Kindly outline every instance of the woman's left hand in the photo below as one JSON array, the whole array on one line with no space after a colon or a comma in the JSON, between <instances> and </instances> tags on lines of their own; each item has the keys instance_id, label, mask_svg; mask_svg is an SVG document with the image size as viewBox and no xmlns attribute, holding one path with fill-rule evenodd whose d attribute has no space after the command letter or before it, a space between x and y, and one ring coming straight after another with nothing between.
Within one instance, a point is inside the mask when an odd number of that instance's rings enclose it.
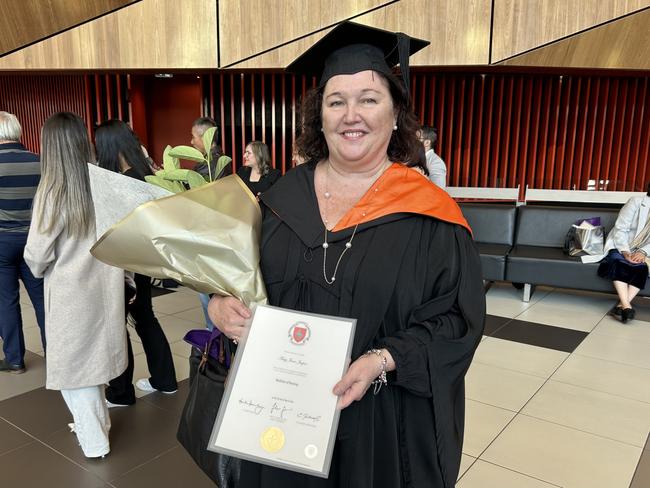
<instances>
[{"instance_id":1,"label":"woman's left hand","mask_svg":"<svg viewBox=\"0 0 650 488\"><path fill-rule=\"evenodd\" d=\"M378 355L372 354L367 354L361 356L351 364L348 370L341 380L334 386L333 393L339 397L338 405L340 409L344 409L354 401L361 400L372 383L378 377L381 372L381 364L382 360ZM383 349L382 354L387 360L386 371L390 371L396 368L391 355L387 350Z\"/></svg>"}]
</instances>

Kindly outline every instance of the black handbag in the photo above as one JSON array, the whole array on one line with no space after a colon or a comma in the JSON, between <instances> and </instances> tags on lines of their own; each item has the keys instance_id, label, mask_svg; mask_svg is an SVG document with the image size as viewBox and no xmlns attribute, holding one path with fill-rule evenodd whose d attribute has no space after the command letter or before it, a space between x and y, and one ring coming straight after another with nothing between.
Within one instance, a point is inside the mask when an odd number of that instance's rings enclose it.
<instances>
[{"instance_id":1,"label":"black handbag","mask_svg":"<svg viewBox=\"0 0 650 488\"><path fill-rule=\"evenodd\" d=\"M224 386L227 376L232 354L229 342L215 330L210 336L202 351L194 345L189 359L190 365L190 390L182 413L177 435L177 439L201 469L205 473L221 488L234 488L238 485L241 463L240 459L206 450L215 423L219 407L224 391ZM213 357L215 341L218 341L218 358Z\"/></svg>"}]
</instances>

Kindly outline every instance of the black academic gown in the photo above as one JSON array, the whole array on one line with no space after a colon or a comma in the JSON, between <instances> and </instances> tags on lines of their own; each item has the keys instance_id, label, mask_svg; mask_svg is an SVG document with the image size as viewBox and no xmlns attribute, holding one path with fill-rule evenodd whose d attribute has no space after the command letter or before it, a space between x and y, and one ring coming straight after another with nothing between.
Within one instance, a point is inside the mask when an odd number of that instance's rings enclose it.
<instances>
[{"instance_id":1,"label":"black academic gown","mask_svg":"<svg viewBox=\"0 0 650 488\"><path fill-rule=\"evenodd\" d=\"M328 286L323 277L323 228L314 188L314 168L310 165L302 165L291 171L261 197L266 208L261 243L262 268L271 305L309 312L357 318L357 323L352 355L354 361L368 349L386 347L395 359L397 371L389 374L389 384L376 395L369 389L363 398L342 411L329 478L323 479L248 462L243 463L240 488L400 488L405 487L454 488L460 464L464 418L464 377L482 335L485 313L485 303L478 252L467 229L432 217L413 214L395 213L359 225L351 248L342 259L334 284ZM337 258L354 229L349 228L328 234L328 276L332 273Z\"/></svg>"}]
</instances>

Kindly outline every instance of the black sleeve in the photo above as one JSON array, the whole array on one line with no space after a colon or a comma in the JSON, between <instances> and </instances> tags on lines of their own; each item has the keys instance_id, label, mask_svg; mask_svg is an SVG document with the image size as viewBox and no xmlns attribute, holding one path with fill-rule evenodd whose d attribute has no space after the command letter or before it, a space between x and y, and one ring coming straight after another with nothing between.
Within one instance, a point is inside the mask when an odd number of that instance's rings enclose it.
<instances>
[{"instance_id":1,"label":"black sleeve","mask_svg":"<svg viewBox=\"0 0 650 488\"><path fill-rule=\"evenodd\" d=\"M428 254L427 269L434 282L428 284L429 299L412 311L406 328L382 340L380 346L388 349L396 364L394 385L403 387L419 396L430 397L433 393L433 386L441 374L450 377L464 376L476 348L482 336L485 316L485 299L481 276L480 259L476 248L468 232L459 226L454 226L448 247L443 248L439 245Z\"/></svg>"}]
</instances>

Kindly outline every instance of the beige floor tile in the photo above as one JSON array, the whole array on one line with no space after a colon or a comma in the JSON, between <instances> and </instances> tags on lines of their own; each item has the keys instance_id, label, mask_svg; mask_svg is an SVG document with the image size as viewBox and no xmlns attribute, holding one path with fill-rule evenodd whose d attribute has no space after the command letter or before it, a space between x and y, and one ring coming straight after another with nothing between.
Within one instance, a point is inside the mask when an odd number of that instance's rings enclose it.
<instances>
[{"instance_id":1,"label":"beige floor tile","mask_svg":"<svg viewBox=\"0 0 650 488\"><path fill-rule=\"evenodd\" d=\"M459 475L458 478L460 479L463 475L470 467L476 460L476 458L465 454L462 454L461 459L461 463L459 471Z\"/></svg>"},{"instance_id":2,"label":"beige floor tile","mask_svg":"<svg viewBox=\"0 0 650 488\"><path fill-rule=\"evenodd\" d=\"M9 398L19 395L44 386L46 377L45 368L45 362L43 358L28 351L25 355L26 372L22 374L0 373L0 401ZM0 358L5 358L0 347Z\"/></svg>"},{"instance_id":3,"label":"beige floor tile","mask_svg":"<svg viewBox=\"0 0 650 488\"><path fill-rule=\"evenodd\" d=\"M182 339L189 330L202 328L199 324L171 315L160 315L158 318L169 342L172 343L176 342Z\"/></svg>"},{"instance_id":4,"label":"beige floor tile","mask_svg":"<svg viewBox=\"0 0 650 488\"><path fill-rule=\"evenodd\" d=\"M480 343L475 355L474 361L498 367L545 378L549 377L567 357L568 353L495 338L489 337Z\"/></svg>"},{"instance_id":5,"label":"beige floor tile","mask_svg":"<svg viewBox=\"0 0 650 488\"><path fill-rule=\"evenodd\" d=\"M571 355L561 366L551 379L623 397L650 403L650 370L585 356Z\"/></svg>"},{"instance_id":6,"label":"beige floor tile","mask_svg":"<svg viewBox=\"0 0 650 488\"><path fill-rule=\"evenodd\" d=\"M543 384L545 379L538 376L534 376L477 362L473 362L466 377L466 398L513 411L519 411Z\"/></svg>"},{"instance_id":7,"label":"beige floor tile","mask_svg":"<svg viewBox=\"0 0 650 488\"><path fill-rule=\"evenodd\" d=\"M642 449L622 443L522 415L518 415L487 449L481 459L535 478L567 488L628 488Z\"/></svg>"},{"instance_id":8,"label":"beige floor tile","mask_svg":"<svg viewBox=\"0 0 650 488\"><path fill-rule=\"evenodd\" d=\"M587 332L593 330L603 317L606 311L591 310L589 306L582 310L562 307L542 301L540 301L519 315L516 319L525 321L572 329Z\"/></svg>"},{"instance_id":9,"label":"beige floor tile","mask_svg":"<svg viewBox=\"0 0 650 488\"><path fill-rule=\"evenodd\" d=\"M43 354L43 348L40 331L39 327L33 327L28 329L24 329L23 333L25 341L25 348L29 351L39 354Z\"/></svg>"},{"instance_id":10,"label":"beige floor tile","mask_svg":"<svg viewBox=\"0 0 650 488\"><path fill-rule=\"evenodd\" d=\"M457 484L455 488L552 488L558 486L516 472L478 459L471 467L460 480Z\"/></svg>"},{"instance_id":11,"label":"beige floor tile","mask_svg":"<svg viewBox=\"0 0 650 488\"><path fill-rule=\"evenodd\" d=\"M177 381L181 381L189 378L189 361L188 357L185 357L173 354L172 356L174 364L176 375Z\"/></svg>"},{"instance_id":12,"label":"beige floor tile","mask_svg":"<svg viewBox=\"0 0 650 488\"><path fill-rule=\"evenodd\" d=\"M637 446L642 448L650 431L650 404L620 397L555 381L549 381L542 388L522 410L523 414L552 422Z\"/></svg>"},{"instance_id":13,"label":"beige floor tile","mask_svg":"<svg viewBox=\"0 0 650 488\"><path fill-rule=\"evenodd\" d=\"M200 307L190 309L185 311L173 314L174 316L190 321L194 322L202 326L205 326L205 319L202 307L198 306ZM198 303L198 297L197 300Z\"/></svg>"},{"instance_id":14,"label":"beige floor tile","mask_svg":"<svg viewBox=\"0 0 650 488\"><path fill-rule=\"evenodd\" d=\"M38 327L38 324L36 318L34 309L30 305L29 307L21 305L21 313L23 325L23 330L31 328Z\"/></svg>"},{"instance_id":15,"label":"beige floor tile","mask_svg":"<svg viewBox=\"0 0 650 488\"><path fill-rule=\"evenodd\" d=\"M486 296L486 310L488 314L512 318L517 316L544 297L551 289L541 289L531 297L531 301L527 303L522 301L523 291L515 289L510 283L499 283L493 285L488 292Z\"/></svg>"},{"instance_id":16,"label":"beige floor tile","mask_svg":"<svg viewBox=\"0 0 650 488\"><path fill-rule=\"evenodd\" d=\"M604 335L617 338L638 342L650 343L650 322L637 320L633 320L623 325L618 319L607 315L603 319L593 331L594 334Z\"/></svg>"},{"instance_id":17,"label":"beige floor tile","mask_svg":"<svg viewBox=\"0 0 650 488\"><path fill-rule=\"evenodd\" d=\"M642 342L626 339L621 337L598 334L589 334L573 353L576 355L588 356L638 367L650 369L650 348L646 342Z\"/></svg>"},{"instance_id":18,"label":"beige floor tile","mask_svg":"<svg viewBox=\"0 0 650 488\"><path fill-rule=\"evenodd\" d=\"M515 415L515 413L507 410L476 402L471 400L466 400L465 429L463 447L463 453L477 458L495 438L499 434Z\"/></svg>"},{"instance_id":19,"label":"beige floor tile","mask_svg":"<svg viewBox=\"0 0 650 488\"><path fill-rule=\"evenodd\" d=\"M179 356L183 358L188 359L190 355L192 346L185 342L181 340L170 344L170 349L171 347L172 354Z\"/></svg>"},{"instance_id":20,"label":"beige floor tile","mask_svg":"<svg viewBox=\"0 0 650 488\"><path fill-rule=\"evenodd\" d=\"M153 298L153 306L156 313L170 314L182 312L197 307L198 301L198 296L189 294L174 292Z\"/></svg>"}]
</instances>

